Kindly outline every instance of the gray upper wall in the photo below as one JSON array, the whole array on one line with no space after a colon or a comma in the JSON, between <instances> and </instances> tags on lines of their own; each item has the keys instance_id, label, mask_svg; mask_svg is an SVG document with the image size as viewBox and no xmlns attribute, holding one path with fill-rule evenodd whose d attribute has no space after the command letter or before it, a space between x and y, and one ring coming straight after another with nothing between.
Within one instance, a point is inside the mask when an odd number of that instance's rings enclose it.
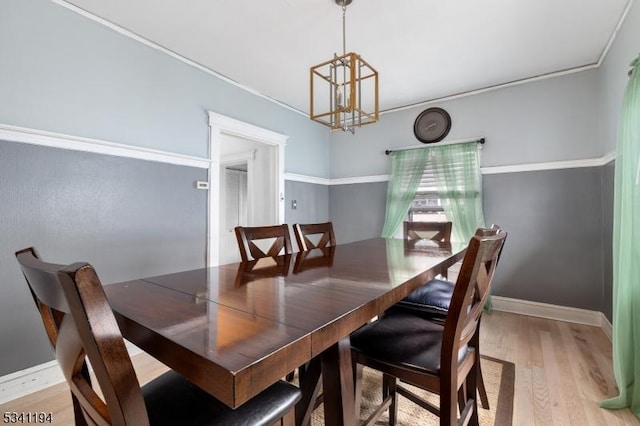
<instances>
[{"instance_id":1,"label":"gray upper wall","mask_svg":"<svg viewBox=\"0 0 640 426\"><path fill-rule=\"evenodd\" d=\"M0 123L90 138L201 157L208 157L208 110L213 111L290 136L285 155L285 170L289 172L325 178L329 177L329 132L322 126L297 113L248 92L66 8L46 0L3 0L0 6Z\"/></svg>"},{"instance_id":2,"label":"gray upper wall","mask_svg":"<svg viewBox=\"0 0 640 426\"><path fill-rule=\"evenodd\" d=\"M610 151L616 148L616 137L624 93L628 79L627 74L632 60L640 55L640 6L637 1L630 10L621 29L618 33L614 43L610 49L600 69L601 96L601 112L603 132L603 143L606 151Z\"/></svg>"},{"instance_id":3,"label":"gray upper wall","mask_svg":"<svg viewBox=\"0 0 640 426\"><path fill-rule=\"evenodd\" d=\"M444 141L478 137L484 137L487 141L483 150L483 166L498 166L542 162L595 158L600 157L606 153L602 148L600 130L597 119L599 110L599 83L597 70L590 70L494 90L431 105L422 106L382 115L379 123L358 129L355 135L341 134L333 136L331 140L331 177L335 178L386 174L389 170L389 159L384 154L385 149L421 145L413 134L413 124L416 117L422 110L432 106L444 107L452 117L452 129Z\"/></svg>"},{"instance_id":4,"label":"gray upper wall","mask_svg":"<svg viewBox=\"0 0 640 426\"><path fill-rule=\"evenodd\" d=\"M439 102L381 115L380 122L357 130L355 135L338 133L331 137L330 178L352 177L385 174L389 173L389 160L384 154L385 149L421 145L413 136L413 124L416 117L422 110L434 106L444 107L452 116L452 128L445 140L456 140L475 137L485 137L487 142L483 150L483 166L499 166L529 163L597 158L615 150L616 135L629 64L640 52L640 7L637 2L631 8L600 68L489 91L443 102Z\"/></svg>"}]
</instances>

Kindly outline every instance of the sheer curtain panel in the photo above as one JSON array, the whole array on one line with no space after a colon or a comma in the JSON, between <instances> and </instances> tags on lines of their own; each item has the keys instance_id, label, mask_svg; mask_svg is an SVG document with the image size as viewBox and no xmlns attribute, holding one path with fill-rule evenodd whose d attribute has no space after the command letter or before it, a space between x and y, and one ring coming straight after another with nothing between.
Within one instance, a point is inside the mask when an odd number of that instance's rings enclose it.
<instances>
[{"instance_id":1,"label":"sheer curtain panel","mask_svg":"<svg viewBox=\"0 0 640 426\"><path fill-rule=\"evenodd\" d=\"M430 148L434 156L432 161L438 193L441 202L448 220L453 221L453 241L467 241L474 235L477 228L485 226L482 201L482 182L480 168L480 149L477 142L468 142Z\"/></svg>"},{"instance_id":2,"label":"sheer curtain panel","mask_svg":"<svg viewBox=\"0 0 640 426\"><path fill-rule=\"evenodd\" d=\"M392 153L391 175L388 185L386 207L385 220L382 233L382 237L387 238L392 238L405 219L410 206L414 198L428 159L429 153L427 148L421 148L398 151Z\"/></svg>"},{"instance_id":3,"label":"sheer curtain panel","mask_svg":"<svg viewBox=\"0 0 640 426\"><path fill-rule=\"evenodd\" d=\"M613 265L613 360L615 377L619 391L619 396L600 402L602 407L615 409L630 407L636 416L640 418L640 56L631 64L632 70L624 97L616 151L614 194Z\"/></svg>"}]
</instances>

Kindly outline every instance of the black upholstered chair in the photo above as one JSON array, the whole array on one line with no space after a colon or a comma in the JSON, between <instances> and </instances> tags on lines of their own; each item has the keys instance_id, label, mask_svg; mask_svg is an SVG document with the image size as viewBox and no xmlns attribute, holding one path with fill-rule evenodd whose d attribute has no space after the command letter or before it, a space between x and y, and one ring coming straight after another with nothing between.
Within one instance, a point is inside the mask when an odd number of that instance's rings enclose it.
<instances>
[{"instance_id":1,"label":"black upholstered chair","mask_svg":"<svg viewBox=\"0 0 640 426\"><path fill-rule=\"evenodd\" d=\"M397 416L397 397L402 395L426 409L440 416L440 425L469 424L478 425L476 384L479 364L479 327L484 304L488 297L498 258L507 234L501 230L485 236L485 230L479 229L469 243L444 323L440 324L429 319L403 310L391 310L376 321L366 325L351 335L352 355L356 377L356 407L359 407L362 367L366 366L383 372L383 402L367 421L366 425L373 424L385 410L389 408L389 424L395 424ZM414 385L440 395L440 407L423 400L397 382L397 380ZM460 420L456 415L460 407Z\"/></svg>"},{"instance_id":2,"label":"black upholstered chair","mask_svg":"<svg viewBox=\"0 0 640 426\"><path fill-rule=\"evenodd\" d=\"M394 305L392 309L405 311L437 322L444 323L454 291L454 283L445 279L436 278L431 280L411 293L401 301ZM479 371L477 383L482 407L486 409L490 408L481 368L479 366ZM489 228L485 228L481 230L484 236L496 235L501 229L498 225L493 225Z\"/></svg>"},{"instance_id":3,"label":"black upholstered chair","mask_svg":"<svg viewBox=\"0 0 640 426\"><path fill-rule=\"evenodd\" d=\"M140 386L117 323L95 270L90 264L78 263L67 266L45 263L40 260L32 247L19 251L16 255L37 306L56 357L71 390L76 425L129 425L133 426L156 425L254 425L293 424L294 418L293 408L301 396L299 389L282 381L276 383L234 411L175 372L169 371L144 386ZM99 397L92 386L87 366L87 359L93 369L104 399Z\"/></svg>"}]
</instances>

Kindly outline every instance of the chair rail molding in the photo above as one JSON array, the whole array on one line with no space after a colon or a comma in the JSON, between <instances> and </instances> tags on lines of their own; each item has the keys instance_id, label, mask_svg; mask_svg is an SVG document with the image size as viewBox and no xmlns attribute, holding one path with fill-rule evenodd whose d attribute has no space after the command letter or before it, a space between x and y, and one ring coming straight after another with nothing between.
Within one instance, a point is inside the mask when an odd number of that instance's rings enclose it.
<instances>
[{"instance_id":1,"label":"chair rail molding","mask_svg":"<svg viewBox=\"0 0 640 426\"><path fill-rule=\"evenodd\" d=\"M481 167L481 173L484 175L538 171L578 168L595 167L601 167L615 160L616 154L614 150L599 158L533 163L513 165ZM357 184L379 182L385 182L390 179L390 175L386 174L378 175L363 176L336 178L322 178L291 173L285 173L285 180L303 182L329 186L336 185Z\"/></svg>"},{"instance_id":2,"label":"chair rail molding","mask_svg":"<svg viewBox=\"0 0 640 426\"><path fill-rule=\"evenodd\" d=\"M208 169L210 165L210 159L190 156L164 151L128 145L96 139L81 137L15 126L0 123L0 141L23 143L56 148L129 158Z\"/></svg>"}]
</instances>

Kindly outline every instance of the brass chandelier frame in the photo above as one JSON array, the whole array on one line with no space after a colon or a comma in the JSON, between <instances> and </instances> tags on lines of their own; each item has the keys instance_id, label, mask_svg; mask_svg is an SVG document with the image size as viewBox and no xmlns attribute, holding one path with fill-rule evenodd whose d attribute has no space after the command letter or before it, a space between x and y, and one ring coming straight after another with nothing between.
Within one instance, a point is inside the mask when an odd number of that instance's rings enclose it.
<instances>
[{"instance_id":1,"label":"brass chandelier frame","mask_svg":"<svg viewBox=\"0 0 640 426\"><path fill-rule=\"evenodd\" d=\"M314 66L310 67L310 118L328 127L333 131L349 131L354 133L356 127L377 122L379 118L378 93L378 72L358 54L353 52L346 53L345 19L346 7L352 0L334 0L337 4L342 6L343 16L343 54L339 56L334 53L334 58ZM328 102L317 111L315 93L316 87L322 92L328 93ZM369 111L363 107L363 90L371 86L373 93Z\"/></svg>"}]
</instances>

